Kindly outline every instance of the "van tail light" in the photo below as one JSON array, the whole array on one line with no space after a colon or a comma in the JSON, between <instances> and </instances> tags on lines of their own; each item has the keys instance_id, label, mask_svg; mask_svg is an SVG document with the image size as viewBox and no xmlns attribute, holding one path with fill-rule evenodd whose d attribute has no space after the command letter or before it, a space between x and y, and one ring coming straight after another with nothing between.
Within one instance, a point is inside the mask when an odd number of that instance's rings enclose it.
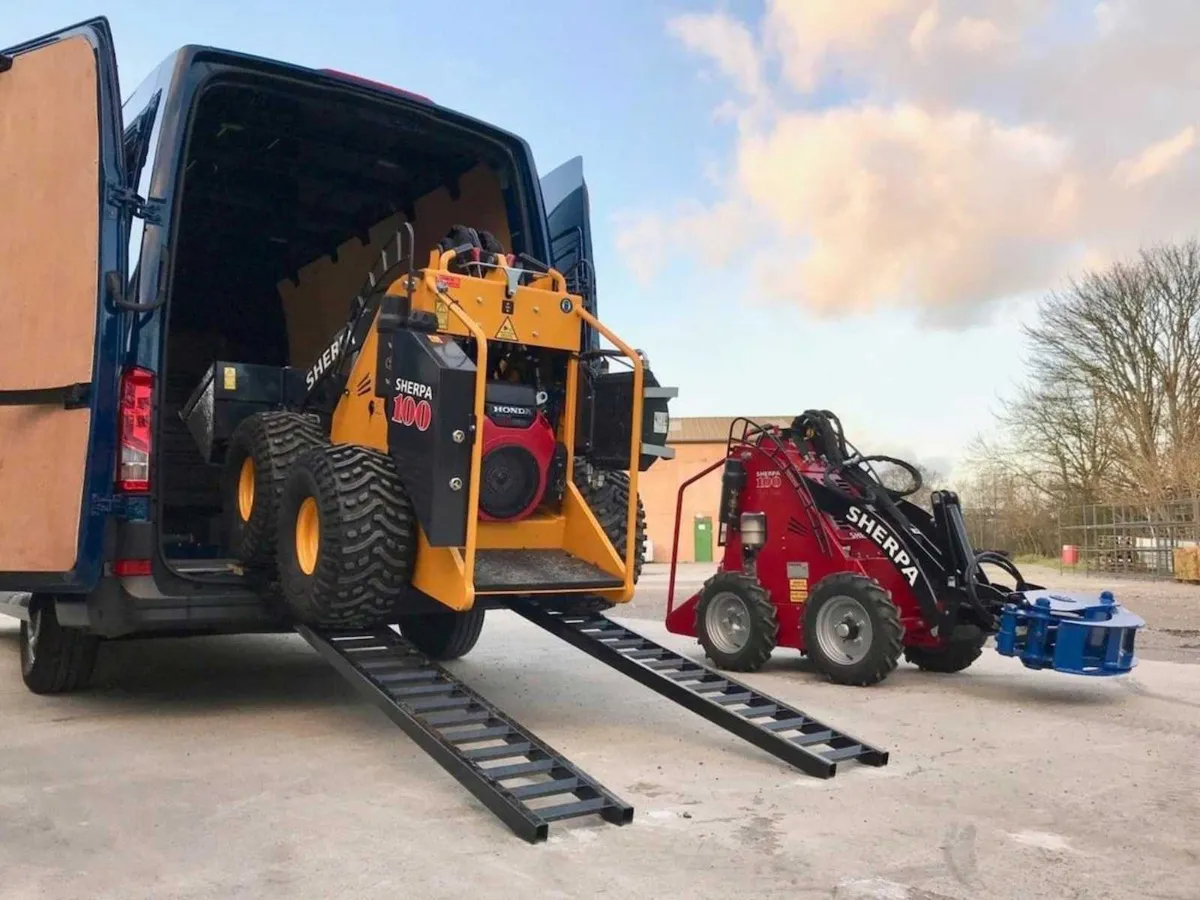
<instances>
[{"instance_id":1,"label":"van tail light","mask_svg":"<svg viewBox=\"0 0 1200 900\"><path fill-rule=\"evenodd\" d=\"M152 574L152 567L151 560L145 559L117 559L113 565L113 574L117 576L127 577L134 576L147 576Z\"/></svg>"},{"instance_id":2,"label":"van tail light","mask_svg":"<svg viewBox=\"0 0 1200 900\"><path fill-rule=\"evenodd\" d=\"M121 380L119 410L119 463L117 477L117 489L122 492L147 492L150 486L149 479L152 436L151 431L154 374L148 370L137 368L125 370Z\"/></svg>"}]
</instances>

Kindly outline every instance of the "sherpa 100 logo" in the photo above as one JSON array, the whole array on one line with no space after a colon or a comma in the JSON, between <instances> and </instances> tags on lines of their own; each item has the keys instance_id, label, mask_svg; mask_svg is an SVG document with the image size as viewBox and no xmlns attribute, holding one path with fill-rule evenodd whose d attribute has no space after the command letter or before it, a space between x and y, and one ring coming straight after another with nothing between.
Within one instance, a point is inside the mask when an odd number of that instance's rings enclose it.
<instances>
[{"instance_id":1,"label":"sherpa 100 logo","mask_svg":"<svg viewBox=\"0 0 1200 900\"><path fill-rule=\"evenodd\" d=\"M423 432L429 428L432 420L432 388L426 384L397 377L395 384L397 394L393 401L391 420L405 427L414 427Z\"/></svg>"},{"instance_id":2,"label":"sherpa 100 logo","mask_svg":"<svg viewBox=\"0 0 1200 900\"><path fill-rule=\"evenodd\" d=\"M911 586L915 586L919 572L912 559L900 543L887 528L877 519L856 506L850 506L847 515L847 521L874 542L895 565Z\"/></svg>"}]
</instances>

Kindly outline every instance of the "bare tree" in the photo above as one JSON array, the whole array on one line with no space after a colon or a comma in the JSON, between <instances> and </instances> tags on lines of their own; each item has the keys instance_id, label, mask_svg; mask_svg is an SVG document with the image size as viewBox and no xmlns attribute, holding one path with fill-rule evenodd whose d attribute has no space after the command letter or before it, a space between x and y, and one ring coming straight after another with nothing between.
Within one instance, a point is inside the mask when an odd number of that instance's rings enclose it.
<instances>
[{"instance_id":1,"label":"bare tree","mask_svg":"<svg viewBox=\"0 0 1200 900\"><path fill-rule=\"evenodd\" d=\"M1062 492L1090 501L1109 493L1137 496L1153 503L1200 484L1200 243L1189 242L1146 249L1133 262L1120 262L1072 280L1065 291L1050 295L1040 306L1038 321L1024 329L1032 350L1029 366L1030 384L1006 412L1007 423L1021 431L1020 448L1059 481Z\"/></svg>"}]
</instances>

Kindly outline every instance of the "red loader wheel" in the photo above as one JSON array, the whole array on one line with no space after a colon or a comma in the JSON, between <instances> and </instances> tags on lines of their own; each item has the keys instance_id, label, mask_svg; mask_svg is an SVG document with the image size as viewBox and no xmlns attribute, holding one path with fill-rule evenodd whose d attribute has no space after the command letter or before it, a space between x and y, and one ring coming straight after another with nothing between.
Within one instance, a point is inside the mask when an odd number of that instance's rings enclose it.
<instances>
[{"instance_id":1,"label":"red loader wheel","mask_svg":"<svg viewBox=\"0 0 1200 900\"><path fill-rule=\"evenodd\" d=\"M702 589L696 613L696 632L707 656L721 669L744 672L757 671L767 661L776 645L778 626L776 611L765 589L752 577L739 572L720 572L710 578Z\"/></svg>"},{"instance_id":2,"label":"red loader wheel","mask_svg":"<svg viewBox=\"0 0 1200 900\"><path fill-rule=\"evenodd\" d=\"M977 638L953 642L937 648L927 648L911 647L906 649L904 653L905 660L925 671L944 674L956 673L964 670L980 657L988 636L984 634Z\"/></svg>"},{"instance_id":3,"label":"red loader wheel","mask_svg":"<svg viewBox=\"0 0 1200 900\"><path fill-rule=\"evenodd\" d=\"M884 589L873 579L853 573L838 573L822 579L812 591L804 615L804 648L815 668L838 684L865 686L881 682L896 668L903 650L903 630L897 609Z\"/></svg>"}]
</instances>

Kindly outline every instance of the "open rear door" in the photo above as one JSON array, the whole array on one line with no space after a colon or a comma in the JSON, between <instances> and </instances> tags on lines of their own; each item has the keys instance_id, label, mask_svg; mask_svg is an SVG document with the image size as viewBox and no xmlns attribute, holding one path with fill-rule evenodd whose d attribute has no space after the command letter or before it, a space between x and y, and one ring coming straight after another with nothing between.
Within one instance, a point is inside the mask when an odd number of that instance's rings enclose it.
<instances>
[{"instance_id":1,"label":"open rear door","mask_svg":"<svg viewBox=\"0 0 1200 900\"><path fill-rule=\"evenodd\" d=\"M569 290L583 298L585 307L591 314L596 315L596 278L593 262L588 192L584 178L582 157L574 157L561 165L541 179L543 201L547 214L551 247L551 264L566 276ZM599 336L585 326L585 347L597 347Z\"/></svg>"},{"instance_id":2,"label":"open rear door","mask_svg":"<svg viewBox=\"0 0 1200 900\"><path fill-rule=\"evenodd\" d=\"M124 255L119 240L128 219L121 196L119 88L111 36L105 19L94 19L0 53L0 339L0 589L81 591L97 581L102 558L103 501L113 493L117 346L116 317L104 309L102 287L108 278L124 285ZM95 430L92 423L102 421L109 427Z\"/></svg>"}]
</instances>

